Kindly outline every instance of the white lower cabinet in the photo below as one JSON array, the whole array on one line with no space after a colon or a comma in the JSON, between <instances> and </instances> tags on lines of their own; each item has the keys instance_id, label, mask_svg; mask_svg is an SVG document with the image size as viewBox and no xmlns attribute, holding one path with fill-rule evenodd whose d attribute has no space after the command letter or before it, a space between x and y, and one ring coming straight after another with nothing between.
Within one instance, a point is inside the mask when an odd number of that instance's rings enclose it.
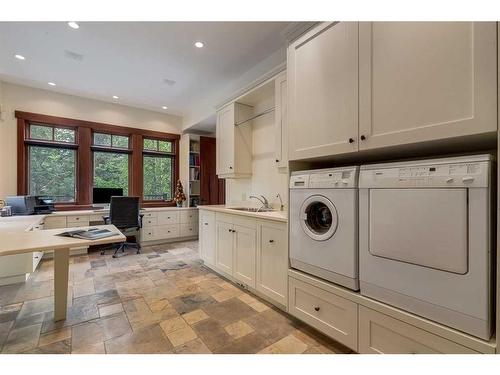
<instances>
[{"instance_id":1,"label":"white lower cabinet","mask_svg":"<svg viewBox=\"0 0 500 375\"><path fill-rule=\"evenodd\" d=\"M166 208L162 210L160 208L153 211L144 211L142 223L144 225L140 231L140 242L159 241L186 238L192 238L198 236L198 213L196 208Z\"/></svg>"},{"instance_id":2,"label":"white lower cabinet","mask_svg":"<svg viewBox=\"0 0 500 375\"><path fill-rule=\"evenodd\" d=\"M214 270L246 286L252 291L283 309L287 307L288 263L287 232L286 223L271 220L247 218L237 214L229 214L200 209L200 253L202 258L207 265L213 265ZM211 251L215 247L215 258Z\"/></svg>"},{"instance_id":3,"label":"white lower cabinet","mask_svg":"<svg viewBox=\"0 0 500 375\"><path fill-rule=\"evenodd\" d=\"M289 299L288 312L303 321L334 339L340 343L356 351L358 350L358 305L350 300L341 297L317 287L294 278L289 278Z\"/></svg>"},{"instance_id":4,"label":"white lower cabinet","mask_svg":"<svg viewBox=\"0 0 500 375\"><path fill-rule=\"evenodd\" d=\"M265 221L261 221L259 225L259 245L257 248L257 255L256 259L257 265L256 269L257 273L256 278L256 289L261 293L281 304L287 306L288 282L287 277L288 263L287 228L285 223Z\"/></svg>"},{"instance_id":5,"label":"white lower cabinet","mask_svg":"<svg viewBox=\"0 0 500 375\"><path fill-rule=\"evenodd\" d=\"M359 353L366 353L405 354L424 354L447 353L466 354L464 353L478 354L478 352L411 325L398 320L364 306L359 305Z\"/></svg>"},{"instance_id":6,"label":"white lower cabinet","mask_svg":"<svg viewBox=\"0 0 500 375\"><path fill-rule=\"evenodd\" d=\"M234 261L233 274L234 278L248 286L255 288L256 246L257 248L257 232L254 221L249 222L244 225L238 224L234 224L233 228L234 244L233 252L234 256Z\"/></svg>"},{"instance_id":7,"label":"white lower cabinet","mask_svg":"<svg viewBox=\"0 0 500 375\"><path fill-rule=\"evenodd\" d=\"M216 218L215 212L200 210L199 233L199 241L200 257L206 264L210 265L215 266L215 256L216 238L215 225L216 221L215 216Z\"/></svg>"},{"instance_id":8,"label":"white lower cabinet","mask_svg":"<svg viewBox=\"0 0 500 375\"><path fill-rule=\"evenodd\" d=\"M216 226L216 267L227 274L232 275L233 271L233 244L234 240L233 231L233 225L230 220L231 219L223 221L217 217Z\"/></svg>"}]
</instances>

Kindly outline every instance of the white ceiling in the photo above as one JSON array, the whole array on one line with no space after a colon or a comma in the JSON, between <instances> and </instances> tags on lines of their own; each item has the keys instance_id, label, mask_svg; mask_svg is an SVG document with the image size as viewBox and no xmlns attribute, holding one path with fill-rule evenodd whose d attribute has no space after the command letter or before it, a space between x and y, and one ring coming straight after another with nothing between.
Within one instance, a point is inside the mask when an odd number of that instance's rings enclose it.
<instances>
[{"instance_id":1,"label":"white ceiling","mask_svg":"<svg viewBox=\"0 0 500 375\"><path fill-rule=\"evenodd\" d=\"M6 81L65 93L181 115L206 94L227 85L277 50L285 45L285 39L281 32L290 24L286 22L81 22L78 30L70 29L66 22L0 22L0 79ZM193 46L195 41L204 41L205 47L200 49ZM13 54L20 54L26 57L25 61L16 60ZM172 86L164 82L165 79L176 81ZM50 80L58 85L54 87L46 85ZM113 95L119 96L118 100L111 99ZM169 107L166 111L162 109L164 105Z\"/></svg>"}]
</instances>

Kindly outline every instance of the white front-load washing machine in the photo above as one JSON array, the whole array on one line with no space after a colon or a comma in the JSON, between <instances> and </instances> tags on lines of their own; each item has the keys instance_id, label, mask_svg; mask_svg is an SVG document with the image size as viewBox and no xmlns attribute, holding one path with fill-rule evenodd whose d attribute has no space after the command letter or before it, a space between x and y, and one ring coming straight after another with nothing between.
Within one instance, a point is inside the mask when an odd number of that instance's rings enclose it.
<instances>
[{"instance_id":1,"label":"white front-load washing machine","mask_svg":"<svg viewBox=\"0 0 500 375\"><path fill-rule=\"evenodd\" d=\"M358 271L358 181L359 167L346 167L340 168L293 172L290 179L290 259L291 267L354 290L359 290Z\"/></svg>"},{"instance_id":2,"label":"white front-load washing machine","mask_svg":"<svg viewBox=\"0 0 500 375\"><path fill-rule=\"evenodd\" d=\"M361 166L359 179L360 233L359 247L360 257L360 288L362 294L487 340L492 334L492 238L491 155L472 156Z\"/></svg>"}]
</instances>

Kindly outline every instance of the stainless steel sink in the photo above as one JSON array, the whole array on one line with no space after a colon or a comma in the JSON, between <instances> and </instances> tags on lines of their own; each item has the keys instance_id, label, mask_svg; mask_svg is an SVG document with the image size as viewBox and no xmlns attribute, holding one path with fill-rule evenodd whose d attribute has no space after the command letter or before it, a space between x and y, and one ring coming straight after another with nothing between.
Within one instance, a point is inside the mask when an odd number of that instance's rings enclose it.
<instances>
[{"instance_id":1,"label":"stainless steel sink","mask_svg":"<svg viewBox=\"0 0 500 375\"><path fill-rule=\"evenodd\" d=\"M233 208L228 208L232 210L233 210L249 212L256 212L254 213L263 212L272 212L276 210L263 208L245 207L235 207Z\"/></svg>"}]
</instances>

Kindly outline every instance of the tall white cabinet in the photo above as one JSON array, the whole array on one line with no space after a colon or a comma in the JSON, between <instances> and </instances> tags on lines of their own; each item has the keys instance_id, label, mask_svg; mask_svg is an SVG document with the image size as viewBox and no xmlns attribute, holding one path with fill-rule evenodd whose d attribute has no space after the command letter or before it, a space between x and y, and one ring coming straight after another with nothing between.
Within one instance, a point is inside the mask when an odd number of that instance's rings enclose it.
<instances>
[{"instance_id":1,"label":"tall white cabinet","mask_svg":"<svg viewBox=\"0 0 500 375\"><path fill-rule=\"evenodd\" d=\"M293 160L354 151L358 125L358 24L354 22L330 22L324 23L308 32L288 47L287 71L288 97L289 157Z\"/></svg>"}]
</instances>

